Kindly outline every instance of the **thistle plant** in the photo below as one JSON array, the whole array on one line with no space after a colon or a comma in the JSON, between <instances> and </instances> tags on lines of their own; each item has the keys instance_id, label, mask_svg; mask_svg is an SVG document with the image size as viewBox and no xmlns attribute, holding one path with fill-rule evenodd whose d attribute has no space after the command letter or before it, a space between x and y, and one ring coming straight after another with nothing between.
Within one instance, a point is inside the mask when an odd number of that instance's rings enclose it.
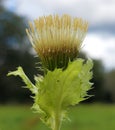
<instances>
[{"instance_id":1,"label":"thistle plant","mask_svg":"<svg viewBox=\"0 0 115 130\"><path fill-rule=\"evenodd\" d=\"M42 67L44 71L44 76L37 75L39 76L34 76L35 84L32 83L28 78L21 67L18 67L16 71L10 72L9 71L8 75L20 76L26 85L26 86L34 95L33 100L34 98L34 103L32 108L38 113L39 113L42 121L46 124L53 130L60 130L61 124L63 120L68 119L67 114L68 109L73 106L86 99L90 97L87 92L91 89L92 84L90 81L92 77L92 71L91 71L93 64L91 60L84 61L86 60L77 57L80 50L88 28L88 23L80 18L73 18L68 15L63 15L60 17L57 15L51 15L47 16L40 17L32 23L28 23L30 27L26 31L33 47L40 58L41 59Z\"/></svg>"}]
</instances>

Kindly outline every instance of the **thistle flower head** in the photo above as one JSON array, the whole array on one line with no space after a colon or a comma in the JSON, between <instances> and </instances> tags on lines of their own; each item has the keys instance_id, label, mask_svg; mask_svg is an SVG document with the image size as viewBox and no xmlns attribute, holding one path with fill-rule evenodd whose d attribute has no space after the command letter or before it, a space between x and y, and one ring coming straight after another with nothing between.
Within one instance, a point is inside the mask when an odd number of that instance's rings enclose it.
<instances>
[{"instance_id":1,"label":"thistle flower head","mask_svg":"<svg viewBox=\"0 0 115 130\"><path fill-rule=\"evenodd\" d=\"M57 15L52 15L41 17L40 17L32 22L34 23L29 23L30 28L26 30L30 40L34 48L41 59L42 63L45 68L49 70L53 70L56 68L66 68L68 64L69 61L73 61L77 56L81 46L81 44L84 38L87 31L88 25L88 23L80 18L72 18L68 15L65 14L60 17Z\"/></svg>"}]
</instances>

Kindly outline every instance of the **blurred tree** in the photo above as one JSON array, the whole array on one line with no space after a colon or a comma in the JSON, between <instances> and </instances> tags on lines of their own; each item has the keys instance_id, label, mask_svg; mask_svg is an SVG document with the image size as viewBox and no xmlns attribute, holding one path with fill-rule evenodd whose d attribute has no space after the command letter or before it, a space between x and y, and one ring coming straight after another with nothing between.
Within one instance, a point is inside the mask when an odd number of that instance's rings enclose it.
<instances>
[{"instance_id":1,"label":"blurred tree","mask_svg":"<svg viewBox=\"0 0 115 130\"><path fill-rule=\"evenodd\" d=\"M7 10L0 4L0 102L5 103L3 102L11 101L15 101L24 102L31 99L29 98L30 92L26 89L21 89L23 88L19 87L23 85L19 78L10 77L10 78L6 76L9 70L15 70L16 68L17 67L21 65L24 69L25 71L28 75L30 79L33 79L32 75L36 74L35 65L36 59L30 53L30 47L27 43L26 38L27 40L25 30L26 26L25 23L26 19L17 15L12 12L10 12Z\"/></svg>"},{"instance_id":2,"label":"blurred tree","mask_svg":"<svg viewBox=\"0 0 115 130\"><path fill-rule=\"evenodd\" d=\"M93 76L92 83L94 83L93 88L93 89L89 91L89 94L94 96L93 97L88 99L89 100L84 101L87 102L102 101L105 99L104 94L104 89L105 91L104 84L104 78L105 72L104 67L101 61L102 60L93 59L93 65L94 63L93 70ZM80 53L79 57L87 59L87 55L83 53Z\"/></svg>"},{"instance_id":3,"label":"blurred tree","mask_svg":"<svg viewBox=\"0 0 115 130\"><path fill-rule=\"evenodd\" d=\"M26 37L25 38L25 33L24 28L26 27L25 24L26 19L15 14L14 13L7 10L3 7L1 5L0 10L0 46L2 43L2 46L6 46L6 45L10 47L16 47L16 45L19 46L19 42L21 44L22 44ZM16 44L17 42L18 44Z\"/></svg>"},{"instance_id":4,"label":"blurred tree","mask_svg":"<svg viewBox=\"0 0 115 130\"><path fill-rule=\"evenodd\" d=\"M94 61L93 73L93 77L92 82L95 84L93 86L95 87L91 90L91 94L95 96L94 97L93 96L92 101L103 101L104 97L103 98L104 94L104 78L105 72L104 67L101 61L99 60L95 60L94 58L93 63Z\"/></svg>"},{"instance_id":5,"label":"blurred tree","mask_svg":"<svg viewBox=\"0 0 115 130\"><path fill-rule=\"evenodd\" d=\"M105 88L105 93L106 101L110 102L115 103L115 70L112 70L106 74L105 77L105 84L104 82Z\"/></svg>"}]
</instances>

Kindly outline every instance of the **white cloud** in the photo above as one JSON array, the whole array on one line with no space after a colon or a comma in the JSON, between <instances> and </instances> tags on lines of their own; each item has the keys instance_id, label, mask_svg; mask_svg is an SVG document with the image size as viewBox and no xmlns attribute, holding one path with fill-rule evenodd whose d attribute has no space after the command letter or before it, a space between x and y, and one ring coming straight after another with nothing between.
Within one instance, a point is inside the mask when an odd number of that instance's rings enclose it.
<instances>
[{"instance_id":1,"label":"white cloud","mask_svg":"<svg viewBox=\"0 0 115 130\"><path fill-rule=\"evenodd\" d=\"M100 59L102 60L106 68L115 68L115 37L107 37L105 38L100 35L94 34L88 34L85 39L83 45L84 43L83 51L87 52L88 55L93 58Z\"/></svg>"},{"instance_id":2,"label":"white cloud","mask_svg":"<svg viewBox=\"0 0 115 130\"><path fill-rule=\"evenodd\" d=\"M86 19L92 24L96 24L100 22L108 22L115 21L115 17L113 17L113 12L115 12L115 1L113 0L78 0L28 0L16 0L17 2L17 8L16 10L18 13L27 15L32 18L35 18L39 16L40 15L56 13L62 14L63 13L68 13L72 15L82 17Z\"/></svg>"},{"instance_id":3,"label":"white cloud","mask_svg":"<svg viewBox=\"0 0 115 130\"><path fill-rule=\"evenodd\" d=\"M30 17L31 18L35 18L41 15L52 13L57 13L61 14L64 13L68 13L75 16L79 16L84 18L88 20L91 24L96 24L98 23L115 21L115 17L113 17L115 10L115 0L5 0L6 5L8 8L8 4L10 6L14 5L16 6L15 11L19 13Z\"/></svg>"}]
</instances>

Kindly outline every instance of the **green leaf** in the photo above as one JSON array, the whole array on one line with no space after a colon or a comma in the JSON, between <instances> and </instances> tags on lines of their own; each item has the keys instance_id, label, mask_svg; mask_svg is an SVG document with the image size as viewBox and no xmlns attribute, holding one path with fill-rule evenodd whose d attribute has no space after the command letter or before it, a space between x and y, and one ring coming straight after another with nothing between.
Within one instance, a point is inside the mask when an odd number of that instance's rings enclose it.
<instances>
[{"instance_id":1,"label":"green leaf","mask_svg":"<svg viewBox=\"0 0 115 130\"><path fill-rule=\"evenodd\" d=\"M22 68L22 67L19 66L16 71L10 72L6 75L8 76L12 76L10 75L19 76L20 76L26 85L27 88L30 89L31 92L33 93L37 93L38 92L36 87L35 86L29 79L24 72Z\"/></svg>"},{"instance_id":2,"label":"green leaf","mask_svg":"<svg viewBox=\"0 0 115 130\"><path fill-rule=\"evenodd\" d=\"M53 71L48 71L48 72L40 83L38 79L39 89L39 91L37 95L35 97L35 105L34 103L35 107L37 103L38 107L38 112L43 114L42 120L51 127L53 127L52 124L52 122L55 116L55 113L60 113L60 118L62 121L65 117L65 114L68 107L72 105L78 104L80 101L84 100L89 97L88 96L87 92L90 88L91 90L92 83L89 82L89 81L92 77L92 71L91 73L92 65L93 67L92 61L88 60L85 64L84 61L85 60L79 59L72 62L70 62L66 70L63 71L62 69L56 69ZM37 83L37 80L36 81Z\"/></svg>"},{"instance_id":3,"label":"green leaf","mask_svg":"<svg viewBox=\"0 0 115 130\"><path fill-rule=\"evenodd\" d=\"M69 106L78 104L79 102L84 100L88 98L89 97L87 93L87 91L91 89L92 83L90 83L90 79L92 78L92 72L91 70L93 66L93 64L91 60L89 60L86 62L82 59L77 59L77 60L70 62L69 62L68 66L65 70L61 69L56 69L53 71L49 71L49 69L47 73L44 77L40 76L35 76L35 85L32 83L31 82L25 74L22 68L20 67L18 67L18 69L16 71L8 73L8 75L20 76L30 91L35 94L34 99L33 109L40 114L41 114L41 118L43 122L44 122L48 125L54 130L55 122L60 122L64 119L66 118L67 108L68 110Z\"/></svg>"}]
</instances>

